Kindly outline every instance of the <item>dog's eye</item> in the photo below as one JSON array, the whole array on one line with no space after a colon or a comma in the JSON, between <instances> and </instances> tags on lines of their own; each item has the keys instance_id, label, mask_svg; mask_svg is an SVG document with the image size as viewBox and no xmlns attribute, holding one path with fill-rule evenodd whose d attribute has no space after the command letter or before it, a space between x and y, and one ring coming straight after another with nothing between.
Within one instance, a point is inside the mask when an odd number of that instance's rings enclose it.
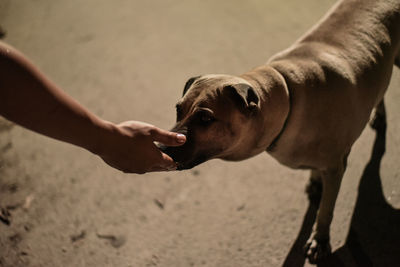
<instances>
[{"instance_id":1,"label":"dog's eye","mask_svg":"<svg viewBox=\"0 0 400 267\"><path fill-rule=\"evenodd\" d=\"M197 115L198 120L202 125L207 126L216 120L212 113L211 113L208 111L202 110L198 112Z\"/></svg>"},{"instance_id":2,"label":"dog's eye","mask_svg":"<svg viewBox=\"0 0 400 267\"><path fill-rule=\"evenodd\" d=\"M201 117L200 116L202 122L204 123L208 123L212 121L214 119L208 114L202 114Z\"/></svg>"}]
</instances>

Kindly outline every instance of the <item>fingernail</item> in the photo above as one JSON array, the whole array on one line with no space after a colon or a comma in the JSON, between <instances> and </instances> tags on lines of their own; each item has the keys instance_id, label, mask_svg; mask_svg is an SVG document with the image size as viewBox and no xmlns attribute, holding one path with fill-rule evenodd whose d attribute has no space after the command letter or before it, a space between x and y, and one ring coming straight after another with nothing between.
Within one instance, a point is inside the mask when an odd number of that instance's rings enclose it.
<instances>
[{"instance_id":1,"label":"fingernail","mask_svg":"<svg viewBox=\"0 0 400 267\"><path fill-rule=\"evenodd\" d=\"M159 148L161 147L161 143L157 141L153 141L153 142L155 145L156 146Z\"/></svg>"},{"instance_id":2,"label":"fingernail","mask_svg":"<svg viewBox=\"0 0 400 267\"><path fill-rule=\"evenodd\" d=\"M178 143L184 143L186 140L186 136L182 134L177 134L176 137L176 141L177 139Z\"/></svg>"}]
</instances>

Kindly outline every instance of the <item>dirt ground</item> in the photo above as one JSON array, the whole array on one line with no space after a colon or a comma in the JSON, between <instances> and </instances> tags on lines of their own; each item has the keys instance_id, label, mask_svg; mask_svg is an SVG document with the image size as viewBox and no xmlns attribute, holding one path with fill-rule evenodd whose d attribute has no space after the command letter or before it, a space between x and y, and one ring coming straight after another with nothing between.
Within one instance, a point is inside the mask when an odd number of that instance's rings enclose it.
<instances>
[{"instance_id":1,"label":"dirt ground","mask_svg":"<svg viewBox=\"0 0 400 267\"><path fill-rule=\"evenodd\" d=\"M307 266L301 249L310 232L316 211L308 203L304 190L309 172L289 169L280 165L265 153L248 160L235 163L213 160L188 171L139 175L127 175L112 169L95 156L82 149L35 134L0 118L0 205L4 219L10 213L10 224L0 223L0 266L154 266L171 267L204 266L212 267ZM23 52L69 94L98 115L110 121L141 120L168 129L175 120L174 105L179 98L186 80L195 75L210 73L239 74L263 63L273 54L287 47L314 24L335 1L331 0L276 1L268 0L198 1L166 0L162 1L94 0L79 1L27 0L0 0L0 24L6 33L4 40ZM386 99L388 118L388 131L377 134L368 127L353 148L336 207L332 230L333 255L322 266L400 266L400 171L399 165L400 125L400 71L395 69Z\"/></svg>"}]
</instances>

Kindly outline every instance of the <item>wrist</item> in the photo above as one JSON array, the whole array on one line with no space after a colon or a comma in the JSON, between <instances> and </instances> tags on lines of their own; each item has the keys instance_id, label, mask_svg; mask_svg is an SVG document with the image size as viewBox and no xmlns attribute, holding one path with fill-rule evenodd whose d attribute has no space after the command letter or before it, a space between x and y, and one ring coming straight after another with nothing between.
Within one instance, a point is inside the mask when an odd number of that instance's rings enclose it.
<instances>
[{"instance_id":1,"label":"wrist","mask_svg":"<svg viewBox=\"0 0 400 267\"><path fill-rule=\"evenodd\" d=\"M98 120L94 122L94 133L90 135L88 140L88 144L85 148L89 151L95 154L100 156L104 154L106 150L107 150L105 146L110 142L107 140L111 137L113 132L117 131L117 126L113 123L105 120L99 119Z\"/></svg>"}]
</instances>

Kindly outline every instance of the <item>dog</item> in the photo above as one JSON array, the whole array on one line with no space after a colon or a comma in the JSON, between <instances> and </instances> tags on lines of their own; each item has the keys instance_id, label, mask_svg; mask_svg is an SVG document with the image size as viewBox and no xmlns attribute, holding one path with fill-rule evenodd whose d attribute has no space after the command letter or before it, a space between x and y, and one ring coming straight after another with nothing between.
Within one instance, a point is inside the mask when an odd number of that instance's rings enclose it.
<instances>
[{"instance_id":1,"label":"dog","mask_svg":"<svg viewBox=\"0 0 400 267\"><path fill-rule=\"evenodd\" d=\"M311 263L316 263L330 254L329 233L335 204L351 147L370 120L372 110L374 114L372 125L378 127L386 122L383 98L389 84L394 64L400 67L400 0L340 0L317 25L286 50L274 56L265 64L238 76L228 75L203 75L189 79L185 85L182 98L177 104L177 121L172 131L186 134L187 142L181 147L162 147L163 151L175 160L180 170L189 169L208 160L216 158L233 161L244 160L265 151L281 163L291 168L312 170L307 190L311 200L317 196L319 207L313 231L305 247L306 256Z\"/></svg>"}]
</instances>

